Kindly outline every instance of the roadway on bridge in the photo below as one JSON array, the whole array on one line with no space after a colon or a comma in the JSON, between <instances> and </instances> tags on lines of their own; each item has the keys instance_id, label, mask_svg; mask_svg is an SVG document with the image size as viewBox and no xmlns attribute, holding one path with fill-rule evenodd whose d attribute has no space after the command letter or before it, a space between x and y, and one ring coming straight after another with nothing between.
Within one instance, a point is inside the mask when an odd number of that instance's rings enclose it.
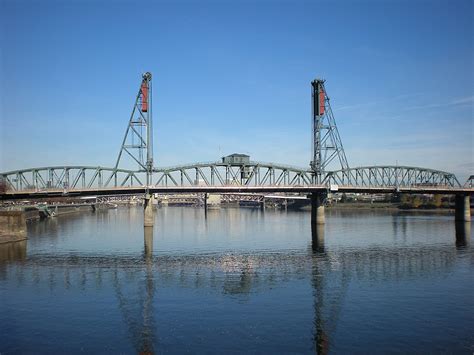
<instances>
[{"instance_id":1,"label":"roadway on bridge","mask_svg":"<svg viewBox=\"0 0 474 355\"><path fill-rule=\"evenodd\" d=\"M137 187L126 187L78 189L63 190L65 189L36 190L8 191L0 195L0 200L34 199L39 198L62 197L99 196L130 194L144 194L148 191L150 193L259 193L298 193L302 194L323 193L330 191L326 185L315 185L311 186L173 186L169 187L157 186L151 186L147 189L145 186ZM331 192L350 193L398 193L421 194L438 194L453 195L457 194L468 195L474 195L474 189L468 188L436 187L402 187L398 188L390 187L367 187L345 186L339 186Z\"/></svg>"}]
</instances>

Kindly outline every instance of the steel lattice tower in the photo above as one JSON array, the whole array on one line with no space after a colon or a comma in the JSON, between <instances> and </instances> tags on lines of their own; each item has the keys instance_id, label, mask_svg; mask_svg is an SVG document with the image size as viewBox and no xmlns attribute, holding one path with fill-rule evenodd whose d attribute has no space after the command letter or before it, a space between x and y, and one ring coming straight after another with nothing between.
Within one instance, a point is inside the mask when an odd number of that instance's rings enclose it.
<instances>
[{"instance_id":1,"label":"steel lattice tower","mask_svg":"<svg viewBox=\"0 0 474 355\"><path fill-rule=\"evenodd\" d=\"M327 167L334 160L338 158L342 170L349 168L341 140L324 85L325 80L320 79L316 79L311 82L312 88L312 97L313 151L313 159L310 164L314 175L315 183L320 183L323 181Z\"/></svg>"},{"instance_id":2,"label":"steel lattice tower","mask_svg":"<svg viewBox=\"0 0 474 355\"><path fill-rule=\"evenodd\" d=\"M153 168L153 142L152 119L152 98L151 73L147 72L142 75L142 80L132 111L119 154L114 168L118 168L124 151L139 165L139 171L146 172L147 176L147 186L151 184L151 176ZM146 149L146 158L144 155Z\"/></svg>"}]
</instances>

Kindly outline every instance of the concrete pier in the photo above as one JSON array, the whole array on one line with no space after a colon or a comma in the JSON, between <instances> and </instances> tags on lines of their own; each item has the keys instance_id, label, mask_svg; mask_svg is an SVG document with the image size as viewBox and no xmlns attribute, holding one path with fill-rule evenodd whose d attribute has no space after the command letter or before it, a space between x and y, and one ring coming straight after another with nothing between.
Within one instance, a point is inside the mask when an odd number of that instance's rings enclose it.
<instances>
[{"instance_id":1,"label":"concrete pier","mask_svg":"<svg viewBox=\"0 0 474 355\"><path fill-rule=\"evenodd\" d=\"M325 210L324 203L326 198L326 194L316 194L314 193L310 195L311 203L311 224L314 225L321 224L325 224Z\"/></svg>"},{"instance_id":2,"label":"concrete pier","mask_svg":"<svg viewBox=\"0 0 474 355\"><path fill-rule=\"evenodd\" d=\"M458 222L469 222L471 221L470 200L470 196L468 195L456 195L455 198L455 221Z\"/></svg>"},{"instance_id":3,"label":"concrete pier","mask_svg":"<svg viewBox=\"0 0 474 355\"><path fill-rule=\"evenodd\" d=\"M152 257L153 249L153 227L149 227L145 226L144 229L144 250L145 258L149 258Z\"/></svg>"},{"instance_id":4,"label":"concrete pier","mask_svg":"<svg viewBox=\"0 0 474 355\"><path fill-rule=\"evenodd\" d=\"M145 195L144 204L144 226L147 227L151 227L154 225L154 221L153 204L154 198L153 194L147 194Z\"/></svg>"},{"instance_id":5,"label":"concrete pier","mask_svg":"<svg viewBox=\"0 0 474 355\"><path fill-rule=\"evenodd\" d=\"M26 234L26 224L25 213L22 211L0 211L0 243L15 242L27 239Z\"/></svg>"},{"instance_id":6,"label":"concrete pier","mask_svg":"<svg viewBox=\"0 0 474 355\"><path fill-rule=\"evenodd\" d=\"M324 253L325 249L324 244L324 238L325 228L324 224L312 224L311 226L312 238L312 249L314 253Z\"/></svg>"},{"instance_id":7,"label":"concrete pier","mask_svg":"<svg viewBox=\"0 0 474 355\"><path fill-rule=\"evenodd\" d=\"M208 207L212 208L216 208L220 207L221 203L221 195L219 194L207 194L207 203Z\"/></svg>"},{"instance_id":8,"label":"concrete pier","mask_svg":"<svg viewBox=\"0 0 474 355\"><path fill-rule=\"evenodd\" d=\"M471 224L470 222L460 221L456 221L455 224L455 237L456 239L455 244L457 248L463 248L467 246L469 244L471 232Z\"/></svg>"}]
</instances>

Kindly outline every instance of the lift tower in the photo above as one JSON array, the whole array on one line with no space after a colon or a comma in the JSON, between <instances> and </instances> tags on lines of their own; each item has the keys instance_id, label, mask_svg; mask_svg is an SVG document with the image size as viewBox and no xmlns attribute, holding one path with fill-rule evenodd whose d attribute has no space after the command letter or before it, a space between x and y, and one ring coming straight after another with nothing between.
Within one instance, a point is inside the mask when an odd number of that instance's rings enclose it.
<instances>
[{"instance_id":1,"label":"lift tower","mask_svg":"<svg viewBox=\"0 0 474 355\"><path fill-rule=\"evenodd\" d=\"M313 149L313 159L310 164L314 178L314 183L318 184L322 183L327 169L330 163L337 158L342 169L347 169L349 168L339 133L336 124L325 88L324 84L326 80L316 79L311 82L312 88L312 99Z\"/></svg>"},{"instance_id":2,"label":"lift tower","mask_svg":"<svg viewBox=\"0 0 474 355\"><path fill-rule=\"evenodd\" d=\"M151 82L152 76L150 72L147 72L142 75L142 80L140 86L132 111L119 154L114 168L118 168L124 152L137 163L141 172L146 172L146 186L152 185L153 155L153 141L152 118L152 89Z\"/></svg>"}]
</instances>

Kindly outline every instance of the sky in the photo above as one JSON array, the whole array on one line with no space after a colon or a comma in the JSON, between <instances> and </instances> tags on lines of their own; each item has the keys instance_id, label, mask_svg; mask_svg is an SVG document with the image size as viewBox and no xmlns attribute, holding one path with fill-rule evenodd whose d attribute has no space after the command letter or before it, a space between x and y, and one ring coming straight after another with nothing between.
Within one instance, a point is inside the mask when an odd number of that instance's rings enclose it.
<instances>
[{"instance_id":1,"label":"sky","mask_svg":"<svg viewBox=\"0 0 474 355\"><path fill-rule=\"evenodd\" d=\"M143 72L150 71L153 75L154 166L165 166L217 160L222 156L236 152L249 154L252 160L308 167L311 157L311 80L323 77L350 166L385 165L421 166L455 173L462 184L474 170L474 1L388 1L225 1L48 1L0 0L0 172L34 167L64 165L114 166Z\"/></svg>"}]
</instances>

